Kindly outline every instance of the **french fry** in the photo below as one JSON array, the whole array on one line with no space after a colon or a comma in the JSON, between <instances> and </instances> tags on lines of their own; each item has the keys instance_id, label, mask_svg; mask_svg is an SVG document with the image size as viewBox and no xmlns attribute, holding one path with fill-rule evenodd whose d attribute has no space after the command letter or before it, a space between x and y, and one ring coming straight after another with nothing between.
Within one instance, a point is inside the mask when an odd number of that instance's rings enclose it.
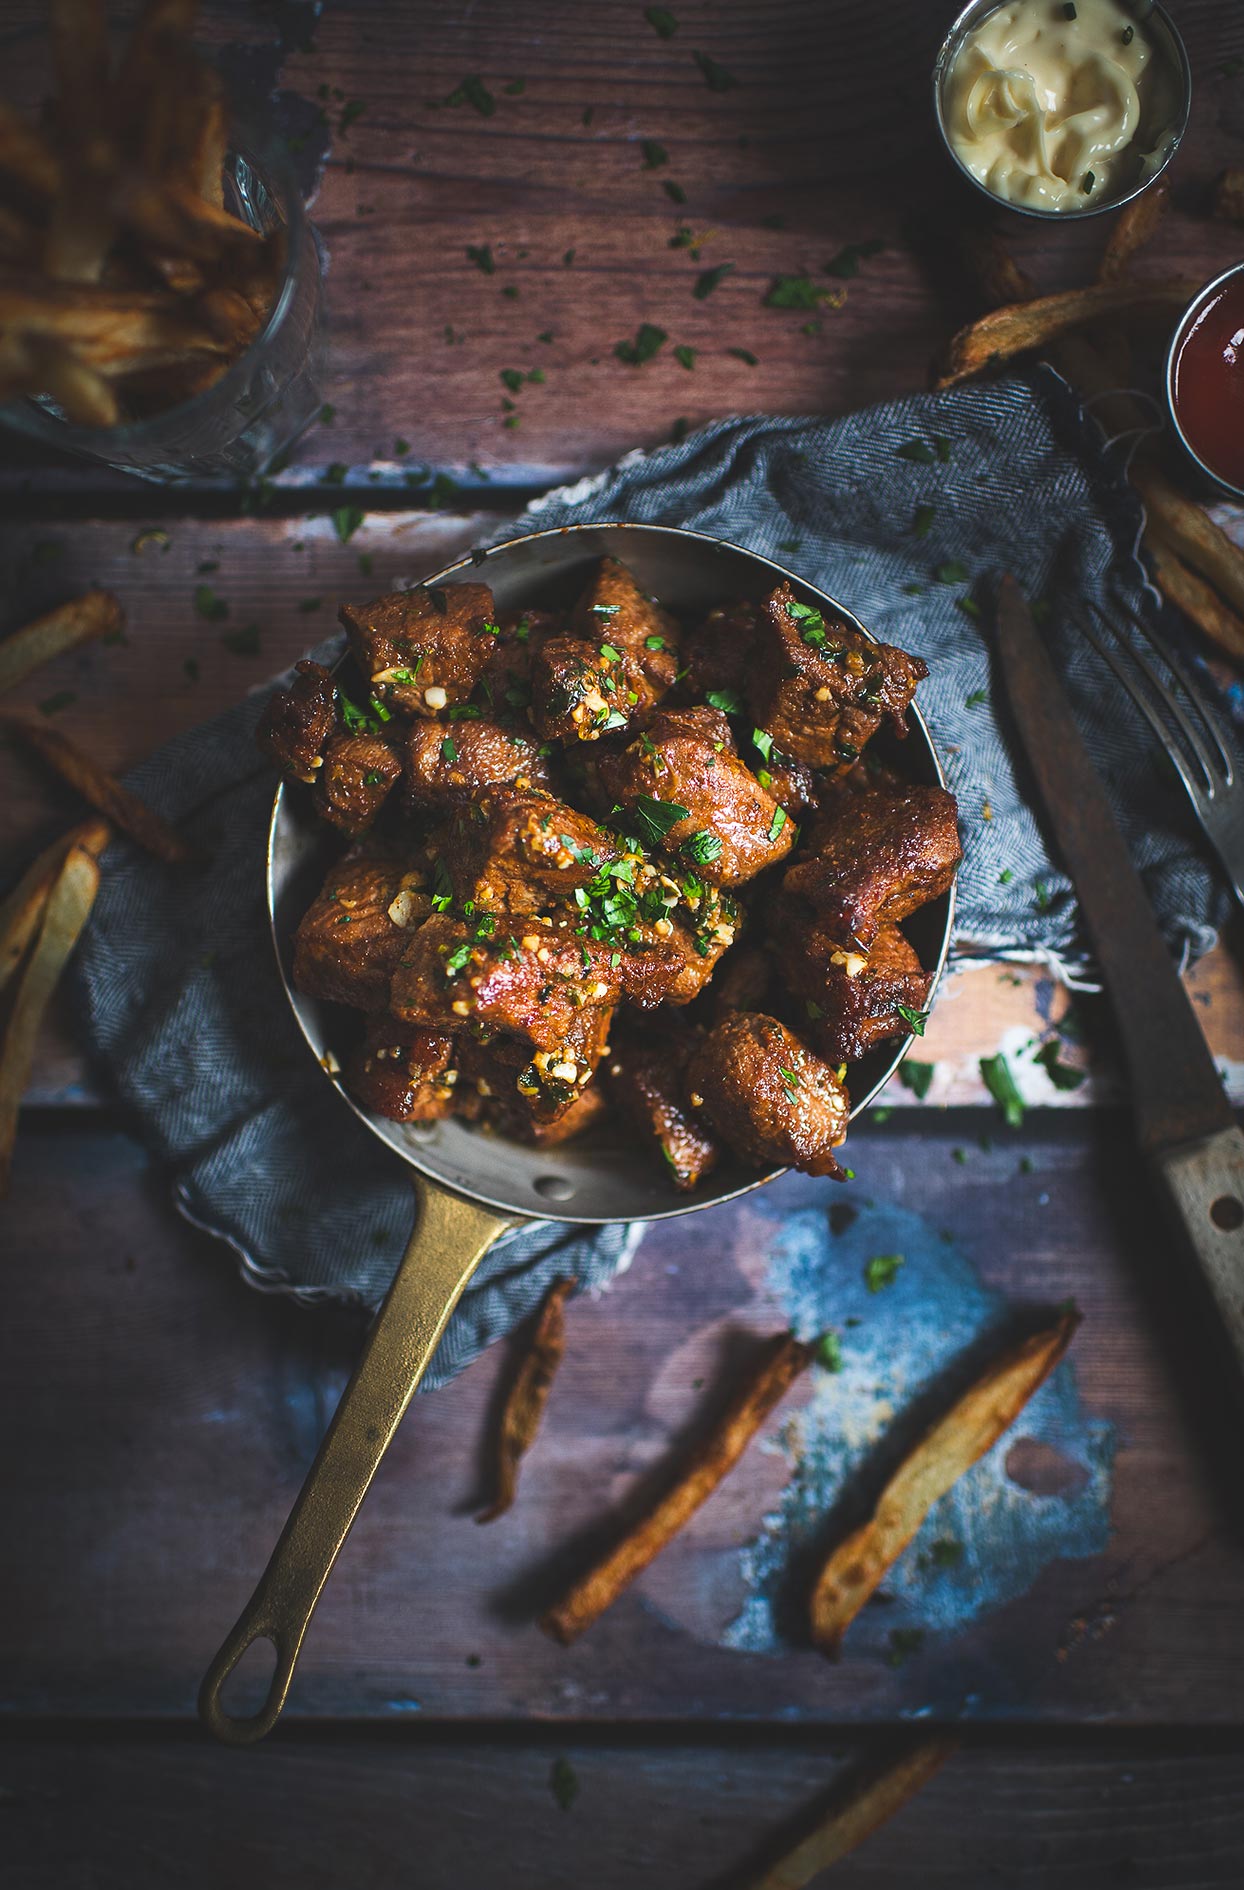
<instances>
[{"instance_id":1,"label":"french fry","mask_svg":"<svg viewBox=\"0 0 1244 1890\"><path fill-rule=\"evenodd\" d=\"M0 643L0 694L12 689L43 664L88 641L120 631L125 621L123 609L116 597L107 591L94 589L56 608L11 634Z\"/></svg>"},{"instance_id":2,"label":"french fry","mask_svg":"<svg viewBox=\"0 0 1244 1890\"><path fill-rule=\"evenodd\" d=\"M1158 183L1135 198L1121 210L1115 221L1106 245L1098 272L1098 283L1122 282L1128 274L1133 257L1155 234L1168 208L1170 193L1168 184Z\"/></svg>"},{"instance_id":3,"label":"french fry","mask_svg":"<svg viewBox=\"0 0 1244 1890\"><path fill-rule=\"evenodd\" d=\"M104 816L165 865L183 864L195 858L194 850L172 826L123 785L62 731L26 718L9 715L2 720L68 784Z\"/></svg>"},{"instance_id":4,"label":"french fry","mask_svg":"<svg viewBox=\"0 0 1244 1890\"><path fill-rule=\"evenodd\" d=\"M922 1740L892 1762L850 1779L843 1790L836 1793L816 1824L782 1851L757 1875L749 1875L739 1881L738 1890L802 1890L813 1878L854 1851L923 1788L957 1748L957 1741L948 1736Z\"/></svg>"},{"instance_id":5,"label":"french fry","mask_svg":"<svg viewBox=\"0 0 1244 1890\"><path fill-rule=\"evenodd\" d=\"M22 961L37 931L51 889L68 852L76 846L98 858L111 836L111 828L101 819L92 819L62 835L33 861L16 885L0 904L0 992L4 989Z\"/></svg>"},{"instance_id":6,"label":"french fry","mask_svg":"<svg viewBox=\"0 0 1244 1890\"><path fill-rule=\"evenodd\" d=\"M1161 532L1150 527L1145 536L1145 544L1153 564L1155 581L1165 597L1195 623L1202 633L1237 664L1244 664L1244 621L1226 606L1211 587L1195 573L1187 568Z\"/></svg>"},{"instance_id":7,"label":"french fry","mask_svg":"<svg viewBox=\"0 0 1244 1890\"><path fill-rule=\"evenodd\" d=\"M1106 315L1130 313L1152 307L1182 309L1202 285L1195 281L1176 277L1147 281L1097 284L995 309L958 332L949 345L933 384L940 389L955 385L991 365L1003 363L1028 350L1042 346L1075 329Z\"/></svg>"},{"instance_id":8,"label":"french fry","mask_svg":"<svg viewBox=\"0 0 1244 1890\"><path fill-rule=\"evenodd\" d=\"M39 343L31 350L36 388L57 401L72 424L107 426L115 425L120 417L116 394L106 378L97 370L68 351L47 343Z\"/></svg>"},{"instance_id":9,"label":"french fry","mask_svg":"<svg viewBox=\"0 0 1244 1890\"><path fill-rule=\"evenodd\" d=\"M1221 173L1215 183L1212 210L1215 217L1244 224L1244 169L1234 169L1228 168Z\"/></svg>"},{"instance_id":10,"label":"french fry","mask_svg":"<svg viewBox=\"0 0 1244 1890\"><path fill-rule=\"evenodd\" d=\"M512 1506L516 1492L520 1462L534 1441L564 1348L565 1336L564 1305L577 1283L571 1277L554 1281L542 1302L534 1334L506 1398L496 1442L494 1500L475 1520L482 1524L496 1519Z\"/></svg>"},{"instance_id":11,"label":"french fry","mask_svg":"<svg viewBox=\"0 0 1244 1890\"><path fill-rule=\"evenodd\" d=\"M814 1348L783 1332L771 1340L756 1359L711 1434L698 1445L671 1488L635 1524L624 1538L573 1585L565 1597L544 1616L541 1625L555 1638L567 1645L606 1611L630 1583L678 1533L733 1467L762 1423L813 1358Z\"/></svg>"},{"instance_id":12,"label":"french fry","mask_svg":"<svg viewBox=\"0 0 1244 1890\"><path fill-rule=\"evenodd\" d=\"M820 1570L811 1599L812 1638L822 1652L835 1658L846 1630L917 1533L930 1508L1004 1434L1064 1354L1079 1323L1079 1314L1068 1310L1052 1324L1003 1351L909 1451L884 1488L869 1520L835 1547Z\"/></svg>"},{"instance_id":13,"label":"french fry","mask_svg":"<svg viewBox=\"0 0 1244 1890\"><path fill-rule=\"evenodd\" d=\"M104 373L123 371L135 356L165 355L175 359L196 350L219 355L223 346L205 327L186 319L175 299L163 292L119 291L107 286L81 283L19 282L10 279L0 283L0 330L8 335L72 345L81 358Z\"/></svg>"},{"instance_id":14,"label":"french fry","mask_svg":"<svg viewBox=\"0 0 1244 1890\"><path fill-rule=\"evenodd\" d=\"M1133 465L1130 476L1145 504L1149 517L1180 558L1214 586L1234 610L1244 615L1244 550L1235 544L1200 507L1178 490L1157 467L1140 460Z\"/></svg>"},{"instance_id":15,"label":"french fry","mask_svg":"<svg viewBox=\"0 0 1244 1890\"><path fill-rule=\"evenodd\" d=\"M20 1102L29 1082L38 1030L58 979L88 919L98 889L100 874L95 856L81 847L70 848L47 898L34 946L19 976L0 1049L0 1195L7 1191Z\"/></svg>"}]
</instances>

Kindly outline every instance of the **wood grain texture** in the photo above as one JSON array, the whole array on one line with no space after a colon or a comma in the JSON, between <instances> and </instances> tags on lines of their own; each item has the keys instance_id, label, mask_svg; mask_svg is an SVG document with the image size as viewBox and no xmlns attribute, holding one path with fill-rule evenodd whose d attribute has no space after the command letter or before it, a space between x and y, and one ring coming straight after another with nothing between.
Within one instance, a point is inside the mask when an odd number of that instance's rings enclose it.
<instances>
[{"instance_id":1,"label":"wood grain texture","mask_svg":"<svg viewBox=\"0 0 1244 1890\"><path fill-rule=\"evenodd\" d=\"M725 1746L585 1742L580 1732L448 1745L400 1730L406 1736L305 1739L280 1731L262 1751L238 1759L191 1734L90 1740L80 1735L0 1747L8 1890L44 1890L51 1883L115 1890L214 1890L223 1883L301 1885L307 1890L494 1890L498 1882L532 1890L730 1890L738 1864L775 1826L821 1796L859 1750L850 1738L766 1747L748 1739ZM833 1872L834 1890L1103 1890L1236 1890L1244 1863L1244 1799L1240 1791L1241 1756L1188 1738L1141 1750L1114 1737L1100 1748L962 1750L901 1813ZM557 1760L570 1764L579 1791L569 1812L558 1809L548 1781Z\"/></svg>"},{"instance_id":2,"label":"wood grain texture","mask_svg":"<svg viewBox=\"0 0 1244 1890\"><path fill-rule=\"evenodd\" d=\"M329 253L327 292L331 354L324 390L337 416L298 447L297 465L390 463L397 435L411 442L411 460L467 471L473 461L505 480L541 485L667 437L676 417L695 423L730 412L835 413L924 386L932 353L973 309L948 260L945 227L980 207L935 140L928 75L950 8L911 0L861 7L844 0L686 0L674 39L660 40L633 0L543 0L536 6L349 3L339 0L315 23L314 50L286 58L282 84L326 111L333 134L330 161L312 211ZM1194 119L1175 168L1176 208L1154 250L1163 267L1208 278L1237 255L1233 230L1204 216L1205 191L1244 132L1244 86L1220 72L1244 47L1244 19L1229 0L1185 0L1178 13L1196 75ZM1092 276L1106 225L1049 226L1008 215L1002 221L1042 289ZM809 335L807 313L763 307L764 294L778 273L820 272L844 244L869 239L887 244ZM39 96L38 0L4 0L0 25L13 97ZM273 30L236 2L205 7L201 35L214 45L263 42ZM665 328L670 343L649 366L624 367L612 350L644 320ZM539 367L547 379L518 396L519 427L506 429L500 369ZM438 106L469 73L481 75L496 103L493 114ZM703 50L738 79L734 90L709 90L692 56ZM700 270L730 262L731 274L703 301L692 294ZM669 244L681 226L704 238L700 259ZM646 170L643 140L659 142L669 161ZM496 268L484 275L466 252L488 245ZM698 351L690 372L672 356L675 343ZM729 356L732 346L757 354L756 368ZM670 179L687 193L680 207L664 193ZM364 106L342 133L343 107Z\"/></svg>"},{"instance_id":3,"label":"wood grain texture","mask_svg":"<svg viewBox=\"0 0 1244 1890\"><path fill-rule=\"evenodd\" d=\"M860 1193L912 1206L961 1240L986 1280L1021 1302L1050 1306L1074 1295L1085 1316L1073 1359L1087 1409L1119 1427L1112 1541L1097 1560L1054 1563L1027 1596L899 1667L849 1652L837 1668L800 1647L772 1658L723 1651L715 1642L743 1595L736 1557L787 1475L782 1454L754 1448L681 1536L577 1647L558 1649L533 1623L614 1508L689 1422L731 1355L732 1334L772 1332L780 1317L759 1283L771 1221L748 1202L652 1228L629 1271L605 1296L572 1303L564 1363L514 1511L487 1531L476 1527L488 1406L504 1356L497 1347L443 1392L416 1401L387 1458L310 1630L291 1701L291 1718L640 1720L871 1724L913 1714L1052 1725L1108 1719L1119 1725L1238 1723L1244 1664L1236 1432L1161 1274L1162 1244L1124 1132L1104 1114L978 1142L966 1114L861 1131L851 1150ZM343 1383L359 1333L356 1321L251 1294L236 1280L229 1253L177 1221L138 1149L121 1135L35 1118L21 1138L6 1229L6 1315L0 1330L0 1455L10 1535L22 1548L0 1566L0 1664L7 1712L40 1716L188 1716L201 1672L261 1570Z\"/></svg>"}]
</instances>

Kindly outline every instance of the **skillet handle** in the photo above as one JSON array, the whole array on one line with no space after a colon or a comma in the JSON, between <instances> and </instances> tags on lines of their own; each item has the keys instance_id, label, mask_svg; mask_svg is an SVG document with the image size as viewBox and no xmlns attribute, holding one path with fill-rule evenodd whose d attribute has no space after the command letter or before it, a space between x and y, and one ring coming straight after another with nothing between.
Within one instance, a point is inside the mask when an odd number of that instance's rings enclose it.
<instances>
[{"instance_id":1,"label":"skillet handle","mask_svg":"<svg viewBox=\"0 0 1244 1890\"><path fill-rule=\"evenodd\" d=\"M199 1695L200 1719L219 1740L235 1746L256 1742L273 1727L283 1707L306 1628L329 1575L389 1443L431 1359L452 1312L476 1268L498 1236L515 1224L517 1217L498 1214L419 1179L416 1183L418 1218L409 1245L267 1567L251 1599L207 1671ZM246 1649L261 1637L275 1645L276 1663L264 1705L253 1716L237 1717L226 1711L220 1694Z\"/></svg>"}]
</instances>

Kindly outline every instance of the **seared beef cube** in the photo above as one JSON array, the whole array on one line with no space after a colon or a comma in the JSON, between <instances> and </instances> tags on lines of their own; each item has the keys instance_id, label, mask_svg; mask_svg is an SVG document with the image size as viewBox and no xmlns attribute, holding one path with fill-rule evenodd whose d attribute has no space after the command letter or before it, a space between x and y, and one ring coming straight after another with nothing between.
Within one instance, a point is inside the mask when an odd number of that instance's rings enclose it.
<instances>
[{"instance_id":1,"label":"seared beef cube","mask_svg":"<svg viewBox=\"0 0 1244 1890\"><path fill-rule=\"evenodd\" d=\"M825 778L803 763L779 755L775 750L763 765L755 769L757 780L791 818L801 823L819 807L825 785Z\"/></svg>"},{"instance_id":2,"label":"seared beef cube","mask_svg":"<svg viewBox=\"0 0 1244 1890\"><path fill-rule=\"evenodd\" d=\"M370 1020L364 1040L347 1062L343 1080L351 1095L370 1112L401 1121L427 1122L452 1114L458 1073L453 1063L455 1040L451 1033L404 1025L386 1013Z\"/></svg>"},{"instance_id":3,"label":"seared beef cube","mask_svg":"<svg viewBox=\"0 0 1244 1890\"><path fill-rule=\"evenodd\" d=\"M770 1000L773 982L774 966L768 951L760 946L747 946L730 953L712 983L712 1015L717 1021L736 1011L763 1011Z\"/></svg>"},{"instance_id":4,"label":"seared beef cube","mask_svg":"<svg viewBox=\"0 0 1244 1890\"><path fill-rule=\"evenodd\" d=\"M950 888L961 856L955 797L939 786L913 785L897 791L882 787L851 795L840 802L837 818L827 822L816 853L791 865L783 879L783 891L803 897L816 909L825 932L839 945L868 950L882 925L897 922Z\"/></svg>"},{"instance_id":5,"label":"seared beef cube","mask_svg":"<svg viewBox=\"0 0 1244 1890\"><path fill-rule=\"evenodd\" d=\"M369 686L381 701L407 714L430 716L467 701L488 665L498 631L490 589L478 584L459 584L437 589L420 588L384 596L364 606L342 606L338 616L349 634L352 651Z\"/></svg>"},{"instance_id":6,"label":"seared beef cube","mask_svg":"<svg viewBox=\"0 0 1244 1890\"><path fill-rule=\"evenodd\" d=\"M493 645L486 668L479 682L479 694L497 715L508 713L524 717L531 698L531 669L534 658L552 637L563 634L564 620L561 613L531 609L516 615L503 616L500 621L500 634L492 639Z\"/></svg>"},{"instance_id":7,"label":"seared beef cube","mask_svg":"<svg viewBox=\"0 0 1244 1890\"><path fill-rule=\"evenodd\" d=\"M659 1043L633 1042L616 1049L609 1062L610 1093L629 1122L664 1163L677 1188L689 1191L718 1164L723 1150L699 1111L692 1110L685 1099L683 1078L695 1039L687 1036L668 1035Z\"/></svg>"},{"instance_id":8,"label":"seared beef cube","mask_svg":"<svg viewBox=\"0 0 1244 1890\"><path fill-rule=\"evenodd\" d=\"M390 1004L396 1016L426 1025L470 1022L492 1032L519 1037L538 1050L555 1049L574 1038L582 1013L590 1009L611 1011L620 993L609 950L577 935L568 925L531 919L499 925L491 915L465 922L437 913L416 933L393 976Z\"/></svg>"},{"instance_id":9,"label":"seared beef cube","mask_svg":"<svg viewBox=\"0 0 1244 1890\"><path fill-rule=\"evenodd\" d=\"M933 976L923 970L917 954L896 924L882 924L868 954L842 947L801 903L784 897L777 902L773 916L774 948L788 991L801 1002L807 1016L807 1035L818 1052L836 1064L857 1060L876 1045L910 1032L911 1024L898 1007L919 1015L927 1002Z\"/></svg>"},{"instance_id":10,"label":"seared beef cube","mask_svg":"<svg viewBox=\"0 0 1244 1890\"><path fill-rule=\"evenodd\" d=\"M608 1102L600 1083L592 1081L557 1114L550 1118L532 1114L529 1102L514 1088L484 1104L482 1114L502 1133L527 1143L542 1147L558 1146L585 1133L608 1113Z\"/></svg>"},{"instance_id":11,"label":"seared beef cube","mask_svg":"<svg viewBox=\"0 0 1244 1890\"><path fill-rule=\"evenodd\" d=\"M390 977L413 932L432 909L423 871L410 868L407 850L371 843L351 849L330 871L317 898L302 919L295 936L293 975L298 988L309 995L375 1012L384 1008L388 1000Z\"/></svg>"},{"instance_id":12,"label":"seared beef cube","mask_svg":"<svg viewBox=\"0 0 1244 1890\"><path fill-rule=\"evenodd\" d=\"M592 643L605 639L615 647L637 656L642 652L665 661L657 665L657 675L669 674L669 686L678 667L677 655L681 632L676 620L640 590L631 572L616 559L604 558L574 607L570 626L573 633Z\"/></svg>"},{"instance_id":13,"label":"seared beef cube","mask_svg":"<svg viewBox=\"0 0 1244 1890\"><path fill-rule=\"evenodd\" d=\"M876 643L839 618L826 620L820 610L798 602L789 584L782 583L767 602L764 627L758 637L751 669L749 699L756 723L770 735L781 753L816 767L837 768L852 765L887 715L899 735L906 733L906 713L918 682L928 674L925 663L892 646Z\"/></svg>"},{"instance_id":14,"label":"seared beef cube","mask_svg":"<svg viewBox=\"0 0 1244 1890\"><path fill-rule=\"evenodd\" d=\"M349 836L359 836L371 826L394 784L401 777L401 765L396 755L378 735L341 733L333 736L325 747L323 765L316 776L315 807L321 817Z\"/></svg>"},{"instance_id":15,"label":"seared beef cube","mask_svg":"<svg viewBox=\"0 0 1244 1890\"><path fill-rule=\"evenodd\" d=\"M709 707L658 711L642 734L624 748L604 750L594 759L593 774L603 803L618 803L632 812L640 839L658 841L669 853L680 853L698 875L715 885L739 885L786 856L794 843L796 826L738 758L728 722L722 712ZM671 825L670 809L682 810Z\"/></svg>"},{"instance_id":16,"label":"seared beef cube","mask_svg":"<svg viewBox=\"0 0 1244 1890\"><path fill-rule=\"evenodd\" d=\"M850 1100L834 1069L810 1051L776 1019L764 1014L739 1012L715 1025L692 1055L684 1078L688 1101L740 1156L765 1168L787 1164L811 1174L844 1177L832 1151L846 1140Z\"/></svg>"},{"instance_id":17,"label":"seared beef cube","mask_svg":"<svg viewBox=\"0 0 1244 1890\"><path fill-rule=\"evenodd\" d=\"M746 600L712 608L701 623L684 633L682 643L682 659L685 673L679 693L701 700L711 691L736 697L742 707L753 648L762 620L762 611Z\"/></svg>"},{"instance_id":18,"label":"seared beef cube","mask_svg":"<svg viewBox=\"0 0 1244 1890\"><path fill-rule=\"evenodd\" d=\"M256 744L290 776L304 782L313 783L321 767L326 747L336 725L336 691L330 674L318 664L306 659L297 663L295 680L289 689L276 691L268 701L256 731Z\"/></svg>"},{"instance_id":19,"label":"seared beef cube","mask_svg":"<svg viewBox=\"0 0 1244 1890\"><path fill-rule=\"evenodd\" d=\"M531 788L546 790L552 786L551 773L535 739L516 725L507 728L492 719L460 719L449 725L420 720L411 724L404 754L408 799L413 809L426 809L453 803L470 804L486 789L512 785L521 791Z\"/></svg>"},{"instance_id":20,"label":"seared beef cube","mask_svg":"<svg viewBox=\"0 0 1244 1890\"><path fill-rule=\"evenodd\" d=\"M572 900L576 888L588 885L601 867L622 857L617 840L584 814L538 791L502 790L486 795L461 812L436 835L434 847L447 872L459 907L469 901L481 911L524 915L545 910L552 902Z\"/></svg>"}]
</instances>

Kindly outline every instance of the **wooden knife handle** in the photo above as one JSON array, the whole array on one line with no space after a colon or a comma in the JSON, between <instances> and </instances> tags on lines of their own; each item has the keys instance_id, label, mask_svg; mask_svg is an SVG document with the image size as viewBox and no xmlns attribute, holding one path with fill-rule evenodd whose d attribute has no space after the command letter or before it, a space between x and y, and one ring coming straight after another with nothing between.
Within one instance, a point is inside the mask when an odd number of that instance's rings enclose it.
<instances>
[{"instance_id":1,"label":"wooden knife handle","mask_svg":"<svg viewBox=\"0 0 1244 1890\"><path fill-rule=\"evenodd\" d=\"M1155 1154L1152 1158L1174 1217L1184 1233L1189 1250L1217 1312L1241 1377L1244 1381L1244 1132L1236 1126L1184 1145Z\"/></svg>"}]
</instances>

